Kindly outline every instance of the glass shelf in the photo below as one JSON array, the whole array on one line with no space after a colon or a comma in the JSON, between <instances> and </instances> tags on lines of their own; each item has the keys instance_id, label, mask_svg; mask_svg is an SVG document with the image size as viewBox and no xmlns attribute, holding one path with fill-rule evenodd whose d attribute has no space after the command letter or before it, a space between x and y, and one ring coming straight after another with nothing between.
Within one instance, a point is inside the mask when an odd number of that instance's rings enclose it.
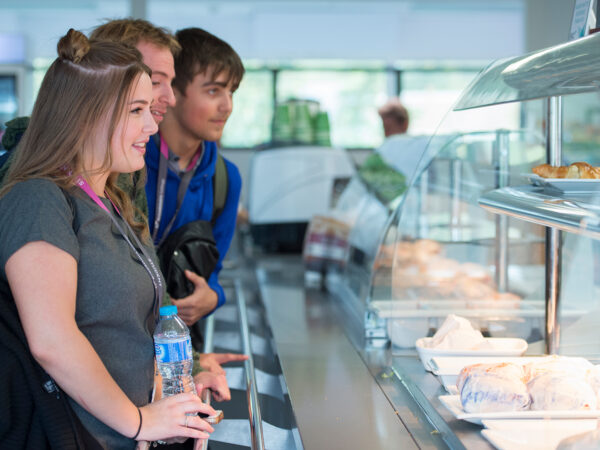
<instances>
[{"instance_id":1,"label":"glass shelf","mask_svg":"<svg viewBox=\"0 0 600 450\"><path fill-rule=\"evenodd\" d=\"M546 226L551 227L597 239L600 239L600 198L597 193L586 194L582 193L562 196L541 187L525 186L506 187L485 193L479 200L479 204L484 208L492 212L508 215L516 218Z\"/></svg>"}]
</instances>

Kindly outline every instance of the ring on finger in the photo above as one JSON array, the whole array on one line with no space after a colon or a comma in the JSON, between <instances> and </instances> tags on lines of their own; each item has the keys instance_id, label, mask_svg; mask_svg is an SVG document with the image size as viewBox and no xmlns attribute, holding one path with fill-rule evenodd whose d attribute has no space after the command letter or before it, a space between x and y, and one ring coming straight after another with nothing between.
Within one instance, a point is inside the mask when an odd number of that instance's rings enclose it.
<instances>
[{"instance_id":1,"label":"ring on finger","mask_svg":"<svg viewBox=\"0 0 600 450\"><path fill-rule=\"evenodd\" d=\"M183 426L188 427L188 422L189 416L186 415L185 418L185 425Z\"/></svg>"}]
</instances>

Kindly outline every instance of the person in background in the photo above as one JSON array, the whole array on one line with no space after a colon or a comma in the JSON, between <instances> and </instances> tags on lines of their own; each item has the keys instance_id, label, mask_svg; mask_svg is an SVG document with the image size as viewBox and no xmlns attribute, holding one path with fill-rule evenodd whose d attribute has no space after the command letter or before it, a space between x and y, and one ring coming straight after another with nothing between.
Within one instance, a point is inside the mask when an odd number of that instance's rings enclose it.
<instances>
[{"instance_id":1,"label":"person in background","mask_svg":"<svg viewBox=\"0 0 600 450\"><path fill-rule=\"evenodd\" d=\"M368 156L358 170L359 175L374 191L381 201L389 205L400 197L407 187L407 177L410 178L418 159L414 160L414 156L403 150L406 142L405 136L409 123L409 115L407 110L397 98L393 98L378 109L382 122L385 138L384 143L372 154ZM391 165L389 160L398 161L397 165Z\"/></svg>"},{"instance_id":2,"label":"person in background","mask_svg":"<svg viewBox=\"0 0 600 450\"><path fill-rule=\"evenodd\" d=\"M148 179L146 184L149 212L148 216L151 234L156 245L169 234L194 221L209 221L219 254L215 268L207 280L187 270L186 275L202 293L201 297L174 300L181 318L190 326L225 302L225 295L218 279L223 260L228 250L235 230L238 205L241 188L241 177L238 169L233 163L223 158L227 176L227 189L224 206L217 218L213 218L214 206L215 176L219 156L216 142L220 139L233 107L233 96L244 74L244 68L239 56L228 44L217 37L199 28L187 28L177 32L176 37L182 49L175 59L175 69L176 77L173 83L176 102L168 111L160 125L160 132L150 140L146 157ZM161 162L166 173L163 178L159 177ZM158 191L163 182L164 191Z\"/></svg>"},{"instance_id":3,"label":"person in background","mask_svg":"<svg viewBox=\"0 0 600 450\"><path fill-rule=\"evenodd\" d=\"M409 125L409 115L407 110L397 98L392 98L377 110L381 118L385 136L386 138L393 135L406 133Z\"/></svg>"},{"instance_id":4,"label":"person in background","mask_svg":"<svg viewBox=\"0 0 600 450\"><path fill-rule=\"evenodd\" d=\"M164 287L146 225L136 220L130 198L115 184L118 173L131 173L143 167L146 142L158 130L150 109L153 97L150 69L143 64L140 53L134 48L106 41L90 41L80 32L70 30L57 45L58 56L45 75L27 128L7 174L0 198L0 292L13 297L32 356L70 398L71 405L84 426L104 448L127 449L136 447L135 440L149 441L183 436L205 439L213 428L198 416L185 415L198 412L214 414L214 410L192 393L181 394L150 403L154 369L153 333Z\"/></svg>"}]
</instances>

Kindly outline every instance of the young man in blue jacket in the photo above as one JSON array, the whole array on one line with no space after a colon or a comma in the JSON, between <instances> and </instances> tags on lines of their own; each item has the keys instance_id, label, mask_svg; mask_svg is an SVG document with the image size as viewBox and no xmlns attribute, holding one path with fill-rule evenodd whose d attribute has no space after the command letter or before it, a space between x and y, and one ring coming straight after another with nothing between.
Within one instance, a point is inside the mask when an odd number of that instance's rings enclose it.
<instances>
[{"instance_id":1,"label":"young man in blue jacket","mask_svg":"<svg viewBox=\"0 0 600 450\"><path fill-rule=\"evenodd\" d=\"M213 180L218 155L217 145L233 107L232 98L244 74L244 68L239 56L228 44L210 33L198 28L187 28L177 32L176 36L182 50L175 58L175 78L173 85L176 101L167 111L157 134L149 142L146 155L147 173L146 191L148 202L148 216L151 234L157 244L168 234L191 222L199 220L209 221L213 220L214 184ZM178 300L174 299L180 316L189 326L226 302L224 292L218 280L223 260L229 248L235 229L239 198L241 189L241 177L236 165L224 159L227 175L227 191L224 207L212 225L212 232L220 254L215 269L207 280L192 272L186 270L186 276L194 285L194 295ZM161 157L166 170L165 175L160 174Z\"/></svg>"}]
</instances>

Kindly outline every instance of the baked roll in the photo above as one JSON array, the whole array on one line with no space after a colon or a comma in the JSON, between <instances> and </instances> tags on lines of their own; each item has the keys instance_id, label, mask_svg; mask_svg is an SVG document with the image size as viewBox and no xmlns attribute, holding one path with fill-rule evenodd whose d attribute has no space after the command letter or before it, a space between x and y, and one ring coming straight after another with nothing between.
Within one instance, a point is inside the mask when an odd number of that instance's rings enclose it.
<instances>
[{"instance_id":1,"label":"baked roll","mask_svg":"<svg viewBox=\"0 0 600 450\"><path fill-rule=\"evenodd\" d=\"M585 162L576 162L568 166L554 166L547 164L542 164L537 166L532 169L533 173L544 178L558 178L581 179L600 179L600 169Z\"/></svg>"}]
</instances>

